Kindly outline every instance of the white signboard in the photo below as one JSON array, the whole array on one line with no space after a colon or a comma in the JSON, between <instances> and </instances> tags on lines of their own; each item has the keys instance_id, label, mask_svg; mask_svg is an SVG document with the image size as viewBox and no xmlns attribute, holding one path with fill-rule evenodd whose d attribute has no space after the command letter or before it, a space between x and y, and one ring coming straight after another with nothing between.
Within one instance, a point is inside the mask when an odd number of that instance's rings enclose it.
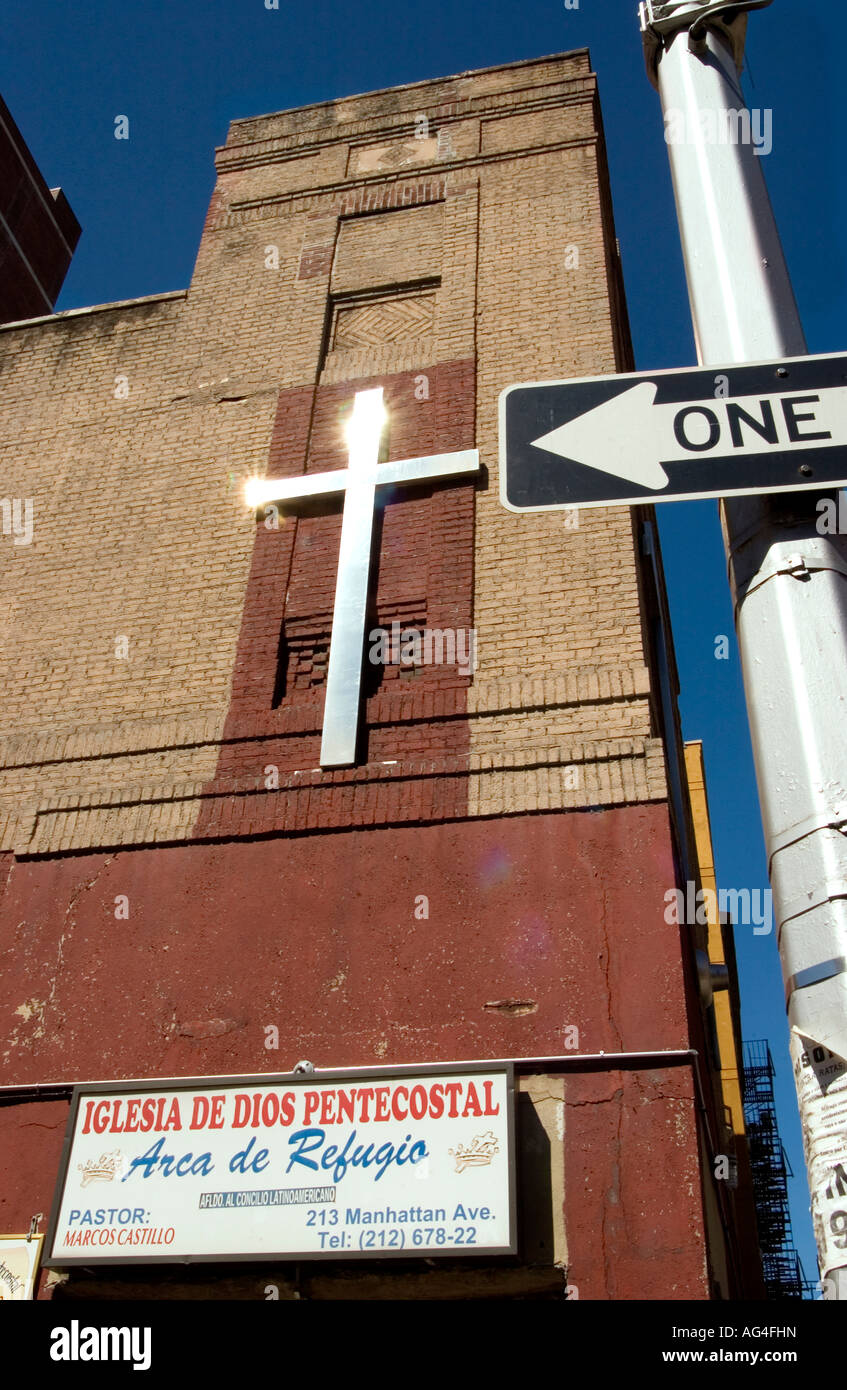
<instances>
[{"instance_id":1,"label":"white signboard","mask_svg":"<svg viewBox=\"0 0 847 1390\"><path fill-rule=\"evenodd\" d=\"M29 1235L0 1235L0 1301L25 1301L34 1299L43 1234Z\"/></svg>"},{"instance_id":2,"label":"white signboard","mask_svg":"<svg viewBox=\"0 0 847 1390\"><path fill-rule=\"evenodd\" d=\"M47 1266L210 1260L503 1254L515 1252L513 1068L472 1066L275 1077L82 1086L75 1091L61 1172L47 1238Z\"/></svg>"}]
</instances>

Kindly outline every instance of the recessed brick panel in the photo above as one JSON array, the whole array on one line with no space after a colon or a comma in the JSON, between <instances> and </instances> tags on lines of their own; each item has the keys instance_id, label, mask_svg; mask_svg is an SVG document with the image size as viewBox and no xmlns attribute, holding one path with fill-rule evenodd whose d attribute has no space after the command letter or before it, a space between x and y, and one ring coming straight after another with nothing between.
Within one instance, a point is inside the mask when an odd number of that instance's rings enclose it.
<instances>
[{"instance_id":1,"label":"recessed brick panel","mask_svg":"<svg viewBox=\"0 0 847 1390\"><path fill-rule=\"evenodd\" d=\"M292 668L288 650L299 632L312 632L319 648L333 609L341 526L341 499L330 499L300 516L293 510L279 519L279 529L269 529L260 513L233 677L232 698L214 784L241 774L256 775L271 763L283 774L318 765L324 682L280 679ZM355 390L382 385L389 422L388 458L395 459L474 447L474 362L443 363L427 369L428 399L420 399L420 373L280 393L268 462L269 476L289 477L323 471L346 466L345 426ZM380 507L375 528L373 625L407 608L433 630L472 628L474 480L463 479L393 490ZM470 677L447 663L421 666L413 681L365 681L363 741L368 759L468 753L468 729L463 717ZM435 792L452 816L468 798L453 782L442 780ZM226 807L216 803L200 816L194 833L205 837L214 815L217 828L226 822ZM371 797L408 795L420 807L419 786L373 786ZM254 804L251 825L266 805L269 827L276 824L277 806L260 795ZM449 708L442 700L440 725L431 699L435 692L455 692ZM338 825L337 801L320 800ZM354 815L371 815L359 792ZM313 733L295 733L298 718ZM384 727L389 707L395 711L389 727Z\"/></svg>"},{"instance_id":2,"label":"recessed brick panel","mask_svg":"<svg viewBox=\"0 0 847 1390\"><path fill-rule=\"evenodd\" d=\"M334 293L343 293L440 275L444 250L444 204L439 202L422 206L342 219L340 227L331 282Z\"/></svg>"}]
</instances>

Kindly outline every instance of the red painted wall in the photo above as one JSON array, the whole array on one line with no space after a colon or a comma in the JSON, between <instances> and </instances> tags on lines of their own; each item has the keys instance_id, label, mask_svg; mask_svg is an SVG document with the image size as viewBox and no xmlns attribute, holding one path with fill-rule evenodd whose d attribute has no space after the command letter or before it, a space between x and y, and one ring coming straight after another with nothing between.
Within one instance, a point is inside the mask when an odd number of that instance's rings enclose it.
<instances>
[{"instance_id":1,"label":"red painted wall","mask_svg":"<svg viewBox=\"0 0 847 1390\"><path fill-rule=\"evenodd\" d=\"M663 894L674 878L666 807L657 805L232 842L14 862L0 907L0 1010L14 1025L1 1076L6 1083L290 1070L301 1057L323 1067L565 1054L566 1028L577 1025L580 1052L686 1048L689 1039L678 929L665 925ZM566 1077L568 1108L565 1173L568 1242L576 1281L588 1296L704 1296L701 1215L690 1073L677 1070ZM62 1137L51 1107L50 1127L31 1105L16 1107L5 1131L2 1169L55 1175ZM48 1210L53 1185L40 1176L24 1186L0 1177L5 1230L20 1227L37 1210ZM279 1027L279 1051L265 1049L266 1026ZM129 897L129 920L114 918L117 895ZM429 896L429 919L414 917L418 896ZM656 1192L657 1136L661 1136L663 1183Z\"/></svg>"}]
</instances>

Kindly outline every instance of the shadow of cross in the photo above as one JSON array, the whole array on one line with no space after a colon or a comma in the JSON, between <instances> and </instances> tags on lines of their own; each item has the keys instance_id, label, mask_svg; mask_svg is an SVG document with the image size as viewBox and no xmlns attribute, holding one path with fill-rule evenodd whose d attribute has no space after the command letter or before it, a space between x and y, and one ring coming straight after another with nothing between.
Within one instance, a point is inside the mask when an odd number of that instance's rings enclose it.
<instances>
[{"instance_id":1,"label":"shadow of cross","mask_svg":"<svg viewBox=\"0 0 847 1390\"><path fill-rule=\"evenodd\" d=\"M479 455L476 449L379 463L379 448L386 417L383 405L383 387L356 392L348 432L348 463L345 469L284 479L253 478L248 481L245 497L252 508L271 502L285 506L323 495L345 494L326 686L320 759L321 767L341 767L355 764L362 677L363 654L377 486L405 486L479 471Z\"/></svg>"}]
</instances>

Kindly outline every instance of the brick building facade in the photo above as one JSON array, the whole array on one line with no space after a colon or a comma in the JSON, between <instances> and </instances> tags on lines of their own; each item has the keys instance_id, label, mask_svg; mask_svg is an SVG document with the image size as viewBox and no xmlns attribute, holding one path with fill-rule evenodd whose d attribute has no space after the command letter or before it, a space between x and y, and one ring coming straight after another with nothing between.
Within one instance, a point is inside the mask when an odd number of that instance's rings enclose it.
<instances>
[{"instance_id":1,"label":"brick building facade","mask_svg":"<svg viewBox=\"0 0 847 1390\"><path fill-rule=\"evenodd\" d=\"M734 1297L745 1287L737 1197L713 1177L713 1157L730 1143L709 1008L697 985L698 930L666 925L665 892L697 874L660 559L649 508L516 516L497 495L497 394L512 382L617 372L632 367L595 79L584 50L234 122L217 157L218 177L189 290L14 323L0 330L1 491L33 502L32 543L5 537L0 645L0 871L2 1222L9 1231L50 1208L71 1084L84 1080L288 1072L301 1057L322 1068L516 1058L522 1097L544 1132L543 1158L522 1155L521 1253L513 1259L383 1267L320 1263L307 1273L311 1297L518 1294L612 1298ZM390 491L376 521L370 627L475 631L476 662L366 664L356 765L322 770L319 749L341 519L338 499L280 512L244 506L244 479L306 475L345 466L344 425L357 389L384 387L390 460L478 447L482 474ZM260 1296L269 1272L205 1267L198 1272L153 1269L43 1276L42 1292ZM266 1049L268 1025L279 1028L279 1050ZM279 1287L294 1289L292 1269L279 1268Z\"/></svg>"},{"instance_id":2,"label":"brick building facade","mask_svg":"<svg viewBox=\"0 0 847 1390\"><path fill-rule=\"evenodd\" d=\"M48 187L23 137L4 102L0 99L0 323L50 312L55 304L80 236L80 226L62 190Z\"/></svg>"}]
</instances>

